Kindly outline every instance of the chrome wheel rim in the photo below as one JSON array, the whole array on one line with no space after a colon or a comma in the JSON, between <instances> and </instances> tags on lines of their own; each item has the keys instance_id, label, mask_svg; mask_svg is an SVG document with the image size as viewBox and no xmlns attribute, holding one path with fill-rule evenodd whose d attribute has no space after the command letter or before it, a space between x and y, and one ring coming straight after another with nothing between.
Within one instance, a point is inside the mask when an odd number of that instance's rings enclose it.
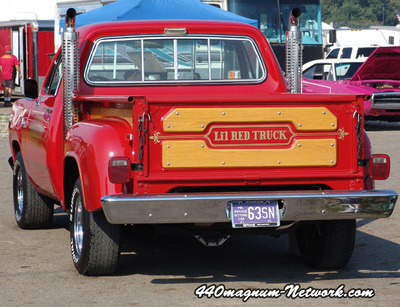
<instances>
[{"instance_id":1,"label":"chrome wheel rim","mask_svg":"<svg viewBox=\"0 0 400 307\"><path fill-rule=\"evenodd\" d=\"M78 191L75 195L74 206L74 210L73 229L74 233L73 233L75 253L78 258L80 257L82 251L83 241L83 237L84 233L83 228L83 206L80 194Z\"/></svg>"},{"instance_id":2,"label":"chrome wheel rim","mask_svg":"<svg viewBox=\"0 0 400 307\"><path fill-rule=\"evenodd\" d=\"M23 179L22 172L20 167L18 167L17 175L16 180L17 203L17 209L16 207L15 213L17 220L21 220L24 204L24 196L23 183Z\"/></svg>"}]
</instances>

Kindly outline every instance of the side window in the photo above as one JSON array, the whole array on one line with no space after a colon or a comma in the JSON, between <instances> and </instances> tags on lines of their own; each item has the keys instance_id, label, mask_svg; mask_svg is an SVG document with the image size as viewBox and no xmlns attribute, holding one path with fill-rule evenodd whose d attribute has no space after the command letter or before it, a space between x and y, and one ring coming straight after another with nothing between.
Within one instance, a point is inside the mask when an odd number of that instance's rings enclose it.
<instances>
[{"instance_id":1,"label":"side window","mask_svg":"<svg viewBox=\"0 0 400 307\"><path fill-rule=\"evenodd\" d=\"M366 47L364 48L359 48L357 52L356 58L370 57L368 56L377 48L375 47Z\"/></svg>"},{"instance_id":2,"label":"side window","mask_svg":"<svg viewBox=\"0 0 400 307\"><path fill-rule=\"evenodd\" d=\"M312 66L310 68L303 72L303 76L304 78L313 79L314 74L316 67L316 65Z\"/></svg>"},{"instance_id":3,"label":"side window","mask_svg":"<svg viewBox=\"0 0 400 307\"><path fill-rule=\"evenodd\" d=\"M332 49L329 53L326 58L329 59L334 59L338 58L339 50L339 48L334 48L336 49Z\"/></svg>"},{"instance_id":4,"label":"side window","mask_svg":"<svg viewBox=\"0 0 400 307\"><path fill-rule=\"evenodd\" d=\"M340 80L346 80L351 78L351 75L350 78L348 77L351 65L350 63L342 63L336 65L336 71L337 79Z\"/></svg>"},{"instance_id":5,"label":"side window","mask_svg":"<svg viewBox=\"0 0 400 307\"><path fill-rule=\"evenodd\" d=\"M356 62L358 63L345 63L337 64L336 67L337 79L340 80L347 80L351 79L357 70L358 70L362 63L360 62Z\"/></svg>"},{"instance_id":6,"label":"side window","mask_svg":"<svg viewBox=\"0 0 400 307\"><path fill-rule=\"evenodd\" d=\"M352 49L351 47L349 48L343 48L343 49L342 53L341 58L351 58Z\"/></svg>"},{"instance_id":7,"label":"side window","mask_svg":"<svg viewBox=\"0 0 400 307\"><path fill-rule=\"evenodd\" d=\"M44 94L53 95L55 95L59 86L62 76L62 67L61 54L55 62L54 60L53 66L50 73L45 85L44 90Z\"/></svg>"},{"instance_id":8,"label":"side window","mask_svg":"<svg viewBox=\"0 0 400 307\"><path fill-rule=\"evenodd\" d=\"M327 73L326 80L331 81L335 81L335 78L334 69L333 65L330 65L329 72Z\"/></svg>"},{"instance_id":9,"label":"side window","mask_svg":"<svg viewBox=\"0 0 400 307\"><path fill-rule=\"evenodd\" d=\"M303 77L311 79L322 80L324 79L324 66L327 66L324 64L316 64L303 73Z\"/></svg>"}]
</instances>

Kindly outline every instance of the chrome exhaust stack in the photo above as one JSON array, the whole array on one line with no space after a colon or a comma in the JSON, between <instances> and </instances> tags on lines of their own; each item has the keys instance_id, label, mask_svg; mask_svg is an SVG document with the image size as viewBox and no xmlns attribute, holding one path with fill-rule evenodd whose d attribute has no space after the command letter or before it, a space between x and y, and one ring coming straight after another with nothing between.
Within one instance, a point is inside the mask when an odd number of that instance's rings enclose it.
<instances>
[{"instance_id":1,"label":"chrome exhaust stack","mask_svg":"<svg viewBox=\"0 0 400 307\"><path fill-rule=\"evenodd\" d=\"M299 19L302 11L298 8L293 9L289 19L289 29L286 33L286 77L288 92L293 93L302 93L302 61L303 63L302 54L302 34L299 28Z\"/></svg>"},{"instance_id":2,"label":"chrome exhaust stack","mask_svg":"<svg viewBox=\"0 0 400 307\"><path fill-rule=\"evenodd\" d=\"M70 129L74 122L73 103L78 91L79 77L79 45L78 34L75 30L75 24L76 12L74 8L70 8L67 12L65 20L65 30L62 34L62 44L63 78L63 135L65 139L68 130Z\"/></svg>"}]
</instances>

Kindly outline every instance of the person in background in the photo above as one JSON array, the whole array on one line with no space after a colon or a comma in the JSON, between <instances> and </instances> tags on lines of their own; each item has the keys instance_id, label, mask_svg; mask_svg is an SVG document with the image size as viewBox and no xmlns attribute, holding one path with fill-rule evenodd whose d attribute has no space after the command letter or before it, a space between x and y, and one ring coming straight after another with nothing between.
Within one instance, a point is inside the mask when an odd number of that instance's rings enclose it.
<instances>
[{"instance_id":1,"label":"person in background","mask_svg":"<svg viewBox=\"0 0 400 307\"><path fill-rule=\"evenodd\" d=\"M11 101L12 91L15 87L15 81L16 73L18 70L18 75L21 80L22 77L20 67L20 63L15 56L11 54L11 47L8 45L4 47L5 53L0 59L0 71L2 74L2 84L4 87L4 106L7 107L11 106Z\"/></svg>"}]
</instances>

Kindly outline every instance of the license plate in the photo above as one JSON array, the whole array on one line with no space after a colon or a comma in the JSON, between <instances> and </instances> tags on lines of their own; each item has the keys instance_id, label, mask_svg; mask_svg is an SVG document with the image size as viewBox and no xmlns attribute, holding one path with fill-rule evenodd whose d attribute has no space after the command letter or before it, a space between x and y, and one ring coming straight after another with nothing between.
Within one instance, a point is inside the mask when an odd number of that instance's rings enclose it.
<instances>
[{"instance_id":1,"label":"license plate","mask_svg":"<svg viewBox=\"0 0 400 307\"><path fill-rule=\"evenodd\" d=\"M278 201L252 202L231 202L231 217L232 227L236 228L255 227L275 227L280 226L280 214L278 205Z\"/></svg>"}]
</instances>

